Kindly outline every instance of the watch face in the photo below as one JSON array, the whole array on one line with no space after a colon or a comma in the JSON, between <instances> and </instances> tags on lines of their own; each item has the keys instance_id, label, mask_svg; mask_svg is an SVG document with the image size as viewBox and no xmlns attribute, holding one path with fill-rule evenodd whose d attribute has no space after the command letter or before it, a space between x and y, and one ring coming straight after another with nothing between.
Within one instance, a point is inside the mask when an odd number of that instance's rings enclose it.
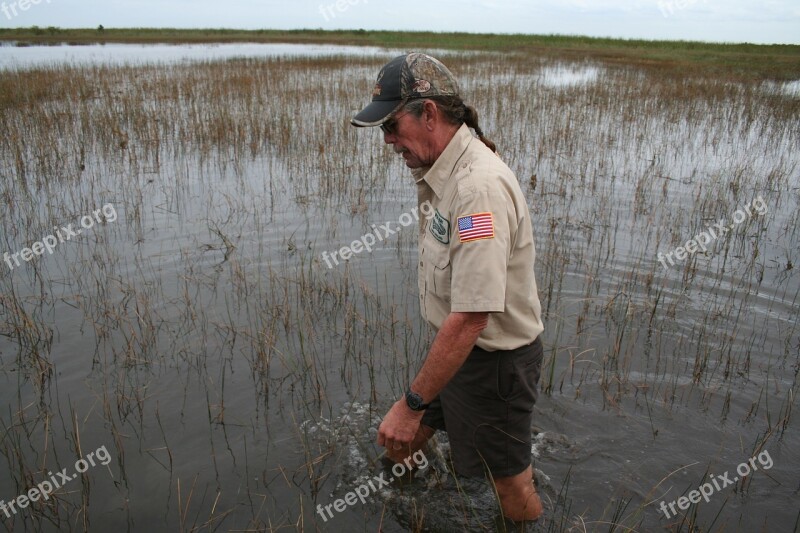
<instances>
[{"instance_id":1,"label":"watch face","mask_svg":"<svg viewBox=\"0 0 800 533\"><path fill-rule=\"evenodd\" d=\"M423 405L423 401L421 397L417 394L413 392L409 391L406 395L406 400L408 405L410 409L415 410L421 410Z\"/></svg>"}]
</instances>

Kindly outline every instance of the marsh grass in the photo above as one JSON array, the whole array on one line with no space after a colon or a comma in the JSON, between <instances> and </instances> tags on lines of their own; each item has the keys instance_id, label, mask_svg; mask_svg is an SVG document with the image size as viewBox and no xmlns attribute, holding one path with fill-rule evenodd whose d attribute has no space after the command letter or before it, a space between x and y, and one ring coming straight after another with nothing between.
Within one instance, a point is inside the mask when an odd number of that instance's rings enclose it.
<instances>
[{"instance_id":1,"label":"marsh grass","mask_svg":"<svg viewBox=\"0 0 800 533\"><path fill-rule=\"evenodd\" d=\"M351 113L362 106L382 58L235 59L173 66L55 67L5 72L0 81L3 245L12 253L108 201L116 206L120 218L17 269L0 268L0 366L3 394L1 496L9 500L83 451L104 443L117 456L108 471L95 471L3 524L9 529L174 528L182 531L324 529L314 507L350 490L346 481L371 471L367 459L378 455L370 431L413 376L433 335L418 316L414 233L410 228L377 250L329 270L320 257L416 205L412 180L375 133L348 127ZM546 436L535 460L547 506L539 531L646 530L666 525L651 505L697 482L669 477L681 463L727 469L749 452L769 447L777 465L772 479L754 478L731 503L724 494L665 527L675 530L709 530L722 523L787 525L793 466L788 451L798 443L792 420L800 358L798 326L798 147L800 101L763 90L763 85L693 71L685 75L627 64L530 55L455 54L448 60L503 158L518 175L531 207L546 345L537 422ZM392 493L336 517L336 528L402 530L401 510L411 509L411 529L422 532L455 508L465 528L488 529L494 517L468 487L441 490L443 505ZM667 270L655 259L761 194L769 210L738 225L710 249ZM341 427L333 439L319 439L309 427ZM576 83L566 71L595 73Z\"/></svg>"}]
</instances>

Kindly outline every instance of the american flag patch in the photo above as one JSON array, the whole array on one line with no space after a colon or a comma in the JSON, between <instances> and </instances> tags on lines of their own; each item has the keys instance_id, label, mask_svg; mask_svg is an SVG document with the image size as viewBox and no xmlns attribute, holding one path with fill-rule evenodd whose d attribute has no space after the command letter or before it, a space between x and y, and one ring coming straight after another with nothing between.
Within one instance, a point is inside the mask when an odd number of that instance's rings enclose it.
<instances>
[{"instance_id":1,"label":"american flag patch","mask_svg":"<svg viewBox=\"0 0 800 533\"><path fill-rule=\"evenodd\" d=\"M459 238L462 243L482 239L494 238L492 213L486 213L480 213L462 217L457 219Z\"/></svg>"}]
</instances>

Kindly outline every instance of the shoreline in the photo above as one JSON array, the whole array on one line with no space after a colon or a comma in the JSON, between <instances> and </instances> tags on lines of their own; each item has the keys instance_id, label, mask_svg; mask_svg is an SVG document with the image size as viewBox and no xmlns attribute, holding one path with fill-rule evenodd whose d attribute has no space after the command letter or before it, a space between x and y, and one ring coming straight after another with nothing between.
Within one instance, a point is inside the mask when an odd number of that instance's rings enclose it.
<instances>
[{"instance_id":1,"label":"shoreline","mask_svg":"<svg viewBox=\"0 0 800 533\"><path fill-rule=\"evenodd\" d=\"M724 76L733 80L762 80L789 81L800 79L800 45L731 43L713 43L690 41L655 41L556 35L494 34L372 31L362 30L273 30L109 28L85 29L39 28L35 26L28 28L0 28L0 42L14 42L16 46L55 45L84 45L109 43L154 44L271 43L349 45L409 49L445 49L495 51L513 51L574 60L593 60L611 64L634 65L683 75L702 76Z\"/></svg>"}]
</instances>

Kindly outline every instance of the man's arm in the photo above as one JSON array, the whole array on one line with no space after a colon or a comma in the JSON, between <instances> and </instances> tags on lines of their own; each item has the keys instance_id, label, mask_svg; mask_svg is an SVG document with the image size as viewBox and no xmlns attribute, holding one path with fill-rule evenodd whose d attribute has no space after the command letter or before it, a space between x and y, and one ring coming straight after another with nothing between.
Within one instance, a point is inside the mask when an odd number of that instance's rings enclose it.
<instances>
[{"instance_id":1,"label":"man's arm","mask_svg":"<svg viewBox=\"0 0 800 533\"><path fill-rule=\"evenodd\" d=\"M480 334L488 323L488 312L455 312L448 315L433 342L423 365L410 387L412 391L422 396L423 402L427 403L437 396L462 365L473 348ZM405 398L401 398L392 407L383 420L378 433L378 444L390 450L400 448L411 443L417 432L423 412L414 412L407 406Z\"/></svg>"},{"instance_id":2,"label":"man's arm","mask_svg":"<svg viewBox=\"0 0 800 533\"><path fill-rule=\"evenodd\" d=\"M422 396L424 403L428 402L435 398L460 368L473 348L480 334L488 323L488 313L473 312L475 313L457 312L448 315L436 336L426 359L416 378L411 385L411 390Z\"/></svg>"}]
</instances>

